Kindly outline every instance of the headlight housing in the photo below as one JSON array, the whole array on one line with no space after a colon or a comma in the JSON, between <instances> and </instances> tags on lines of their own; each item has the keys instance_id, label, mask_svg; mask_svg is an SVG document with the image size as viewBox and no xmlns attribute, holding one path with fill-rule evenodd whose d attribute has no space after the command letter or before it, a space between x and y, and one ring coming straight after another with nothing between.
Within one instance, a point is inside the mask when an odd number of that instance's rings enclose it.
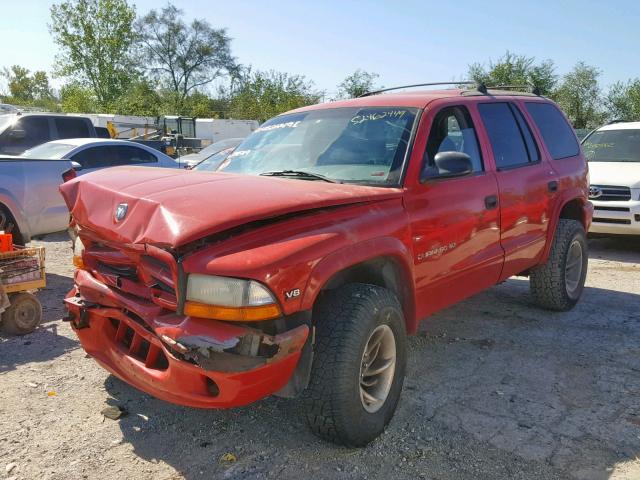
<instances>
[{"instance_id":1,"label":"headlight housing","mask_svg":"<svg viewBox=\"0 0 640 480\"><path fill-rule=\"evenodd\" d=\"M235 321L256 321L272 319L281 316L281 311L272 293L264 286L257 281L226 277L198 274L190 274L187 280L186 299L184 313L190 316Z\"/></svg>"}]
</instances>

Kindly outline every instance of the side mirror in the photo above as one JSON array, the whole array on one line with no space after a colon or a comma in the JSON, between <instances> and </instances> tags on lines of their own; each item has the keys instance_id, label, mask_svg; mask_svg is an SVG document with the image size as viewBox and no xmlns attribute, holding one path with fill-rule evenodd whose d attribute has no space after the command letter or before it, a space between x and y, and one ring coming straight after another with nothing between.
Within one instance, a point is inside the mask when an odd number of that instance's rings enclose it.
<instances>
[{"instance_id":1,"label":"side mirror","mask_svg":"<svg viewBox=\"0 0 640 480\"><path fill-rule=\"evenodd\" d=\"M424 182L431 178L447 178L463 176L473 173L473 165L470 156L462 152L450 151L436 153L434 160L435 167L427 167L422 171L420 181Z\"/></svg>"},{"instance_id":2,"label":"side mirror","mask_svg":"<svg viewBox=\"0 0 640 480\"><path fill-rule=\"evenodd\" d=\"M24 130L20 129L12 129L9 134L9 138L13 139L14 140L20 140L25 138L26 137L26 133Z\"/></svg>"},{"instance_id":3,"label":"side mirror","mask_svg":"<svg viewBox=\"0 0 640 480\"><path fill-rule=\"evenodd\" d=\"M82 166L81 164L75 161L71 161L72 168L76 171L81 171L83 167Z\"/></svg>"}]
</instances>

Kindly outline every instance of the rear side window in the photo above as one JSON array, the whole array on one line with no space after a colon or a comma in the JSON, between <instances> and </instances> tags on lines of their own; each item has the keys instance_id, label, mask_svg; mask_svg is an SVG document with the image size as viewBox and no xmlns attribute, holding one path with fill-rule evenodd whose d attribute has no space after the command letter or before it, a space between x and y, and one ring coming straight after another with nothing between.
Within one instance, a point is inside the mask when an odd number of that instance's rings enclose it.
<instances>
[{"instance_id":1,"label":"rear side window","mask_svg":"<svg viewBox=\"0 0 640 480\"><path fill-rule=\"evenodd\" d=\"M58 136L60 139L73 138L86 138L91 136L89 130L86 120L81 118L76 118L68 117L66 118L55 118L55 124L58 132Z\"/></svg>"},{"instance_id":2,"label":"rear side window","mask_svg":"<svg viewBox=\"0 0 640 480\"><path fill-rule=\"evenodd\" d=\"M157 158L152 154L141 148L130 146L119 146L113 147L117 152L117 159L115 165L131 165L157 162Z\"/></svg>"},{"instance_id":3,"label":"rear side window","mask_svg":"<svg viewBox=\"0 0 640 480\"><path fill-rule=\"evenodd\" d=\"M557 107L549 103L527 102L526 107L538 128L549 151L553 159L558 160L564 158L575 156L579 154L579 146L574 133L571 127Z\"/></svg>"},{"instance_id":4,"label":"rear side window","mask_svg":"<svg viewBox=\"0 0 640 480\"><path fill-rule=\"evenodd\" d=\"M29 147L38 145L47 142L51 139L49 128L48 119L45 117L38 117L34 116L32 117L26 117L19 120L14 128L17 129L23 129L25 132L25 137L24 144Z\"/></svg>"},{"instance_id":5,"label":"rear side window","mask_svg":"<svg viewBox=\"0 0 640 480\"><path fill-rule=\"evenodd\" d=\"M530 164L539 160L538 151L530 131L519 111L508 103L480 103L478 108L486 130L489 137L497 169L506 169Z\"/></svg>"}]
</instances>

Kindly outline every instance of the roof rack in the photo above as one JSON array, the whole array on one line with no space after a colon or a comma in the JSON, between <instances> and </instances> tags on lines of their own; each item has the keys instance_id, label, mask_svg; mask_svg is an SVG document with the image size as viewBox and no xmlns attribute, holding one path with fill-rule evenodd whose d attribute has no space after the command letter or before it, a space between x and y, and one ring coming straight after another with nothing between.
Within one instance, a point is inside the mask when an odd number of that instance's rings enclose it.
<instances>
[{"instance_id":1,"label":"roof rack","mask_svg":"<svg viewBox=\"0 0 640 480\"><path fill-rule=\"evenodd\" d=\"M478 85L477 82L469 81L457 81L455 82L440 82L424 83L408 85L386 88L374 91L366 92L358 97L364 97L378 94L389 91L410 88L428 86L458 85Z\"/></svg>"},{"instance_id":2,"label":"roof rack","mask_svg":"<svg viewBox=\"0 0 640 480\"><path fill-rule=\"evenodd\" d=\"M477 91L482 94L488 94L489 89L526 90L530 90L533 94L538 96L540 95L540 91L538 87L533 85L505 85L487 86L484 82L466 81L457 81L453 82L436 82L407 85L386 88L363 93L359 97L365 97L379 94L390 91L418 87L433 86L456 85L471 85L475 86Z\"/></svg>"},{"instance_id":3,"label":"roof rack","mask_svg":"<svg viewBox=\"0 0 640 480\"><path fill-rule=\"evenodd\" d=\"M528 90L535 95L539 96L541 93L539 87L534 85L528 84L526 85L498 85L486 87L487 88L493 89L514 90L518 90L523 91Z\"/></svg>"}]
</instances>

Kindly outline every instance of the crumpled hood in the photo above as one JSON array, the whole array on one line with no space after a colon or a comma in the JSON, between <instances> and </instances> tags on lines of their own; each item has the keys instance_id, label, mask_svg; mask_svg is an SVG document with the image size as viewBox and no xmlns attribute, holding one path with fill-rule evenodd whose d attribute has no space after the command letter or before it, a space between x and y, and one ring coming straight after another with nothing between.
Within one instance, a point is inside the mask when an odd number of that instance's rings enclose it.
<instances>
[{"instance_id":1,"label":"crumpled hood","mask_svg":"<svg viewBox=\"0 0 640 480\"><path fill-rule=\"evenodd\" d=\"M158 168L118 167L87 174L61 185L60 190L76 222L104 238L121 243L147 243L175 248L206 236L254 221L312 209L400 197L403 191L396 188L384 188L246 175L189 171ZM121 221L116 221L115 212L119 204L127 204L127 213Z\"/></svg>"},{"instance_id":2,"label":"crumpled hood","mask_svg":"<svg viewBox=\"0 0 640 480\"><path fill-rule=\"evenodd\" d=\"M589 168L590 183L594 185L625 186L632 188L640 188L640 162L597 162L589 161Z\"/></svg>"}]
</instances>

